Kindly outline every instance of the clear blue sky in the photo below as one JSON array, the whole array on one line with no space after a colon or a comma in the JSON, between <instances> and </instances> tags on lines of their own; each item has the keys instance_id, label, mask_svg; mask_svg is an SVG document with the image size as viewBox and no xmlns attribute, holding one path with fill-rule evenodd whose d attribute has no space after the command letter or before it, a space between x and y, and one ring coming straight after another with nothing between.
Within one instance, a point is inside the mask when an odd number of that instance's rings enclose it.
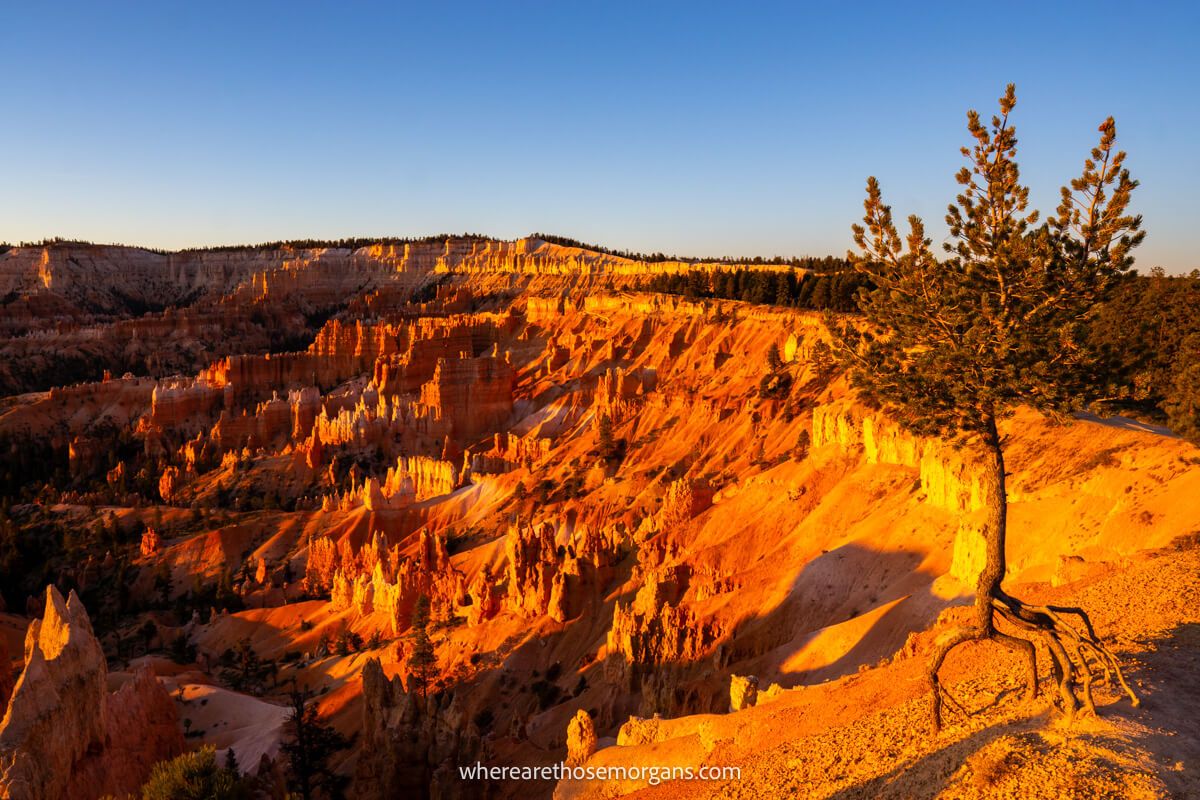
<instances>
[{"instance_id":1,"label":"clear blue sky","mask_svg":"<svg viewBox=\"0 0 1200 800\"><path fill-rule=\"evenodd\" d=\"M1194 3L929 3L725 4L647 2L398 4L316 3L6 3L0 54L4 183L0 198L0 240L30 240L53 235L169 247L296 238L478 232L510 239L539 229L618 247L705 255L840 254L850 245L849 225L860 216L864 179L875 173L898 214L921 213L940 238L945 204L953 197L967 107L991 111L1006 82L1017 82L1023 171L1038 203L1052 209L1060 184L1077 173L1101 119L1113 113L1134 175L1143 182L1135 198L1149 234L1138 264L1178 271L1199 266L1197 192L1200 187L1200 12Z\"/></svg>"}]
</instances>

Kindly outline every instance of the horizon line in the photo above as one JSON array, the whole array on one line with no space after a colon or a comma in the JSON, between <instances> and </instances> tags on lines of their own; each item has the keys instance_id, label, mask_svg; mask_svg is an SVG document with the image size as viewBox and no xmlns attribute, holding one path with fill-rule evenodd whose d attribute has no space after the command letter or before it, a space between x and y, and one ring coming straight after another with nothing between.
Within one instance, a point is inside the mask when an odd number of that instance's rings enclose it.
<instances>
[{"instance_id":1,"label":"horizon line","mask_svg":"<svg viewBox=\"0 0 1200 800\"><path fill-rule=\"evenodd\" d=\"M674 261L686 263L726 263L730 264L781 263L829 259L846 260L849 250L843 256L835 253L792 255L715 255L691 256L657 250L650 252L633 250L586 242L567 236L542 232L535 232L511 238L495 235L466 231L458 233L441 232L434 234L398 236L344 236L336 238L305 238L265 240L257 242L217 243L170 248L121 242L102 242L59 236L45 237L38 241L0 241L0 255L11 249L77 245L82 246L124 248L167 255L200 252L262 249L287 247L330 248L353 245L353 249L374 244L408 244L429 243L440 240L463 239L513 243L523 240L535 239L546 243L634 260L651 262ZM1200 277L1200 265L1170 269L1158 264L1139 264L1135 262L1132 272L1149 276L1158 268L1171 277Z\"/></svg>"}]
</instances>

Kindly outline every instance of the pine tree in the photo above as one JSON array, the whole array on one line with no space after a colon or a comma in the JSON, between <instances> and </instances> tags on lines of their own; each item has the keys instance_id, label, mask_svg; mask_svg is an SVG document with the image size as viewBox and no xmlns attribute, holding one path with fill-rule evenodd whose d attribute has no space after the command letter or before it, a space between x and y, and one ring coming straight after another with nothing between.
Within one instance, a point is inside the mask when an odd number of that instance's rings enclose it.
<instances>
[{"instance_id":1,"label":"pine tree","mask_svg":"<svg viewBox=\"0 0 1200 800\"><path fill-rule=\"evenodd\" d=\"M956 176L962 190L946 216L950 234L945 260L935 259L919 217L909 217L910 231L902 242L875 177L868 179L864 224L852 226L859 254L850 254L856 268L876 288L861 293L860 306L869 323L856 331L844 327L843 351L856 387L918 432L955 437L973 446L982 456L987 517L983 533L987 561L976 581L974 622L938 644L928 669L935 725L940 725L943 692L937 676L947 653L963 642L984 639L996 641L1024 655L1029 665L1027 693L1037 695L1035 638L1045 638L1054 661L1064 713L1071 719L1079 703L1094 712L1090 689L1092 664L1112 670L1125 683L1111 653L1095 637L1087 616L1078 608L1030 606L1004 591L1007 508L1003 438L997 424L1022 403L1059 415L1081 407L1095 388L1092 359L1081 341L1086 322L1133 262L1131 250L1142 241L1141 218L1125 213L1136 183L1123 166L1125 154L1115 150L1115 125L1110 117L1099 128L1101 141L1086 161L1082 175L1063 188L1057 214L1038 226L1038 211L1028 211L1028 189L1020 183L1016 133L1008 118L1017 100L1010 84L989 127L974 110L968 113L968 128L975 145L961 150L968 163ZM1083 631L1066 623L1065 617L1077 618ZM1009 633L997 630L996 619L1004 620Z\"/></svg>"},{"instance_id":2,"label":"pine tree","mask_svg":"<svg viewBox=\"0 0 1200 800\"><path fill-rule=\"evenodd\" d=\"M1194 361L1193 353L1200 342L1200 317L1194 312L1200 305L1200 281L1193 277L1168 277L1156 267L1148 277L1132 276L1104 306L1095 323L1090 326L1089 343L1105 360L1105 375L1110 397L1136 414L1161 408L1167 424L1176 433L1200 444L1200 429L1194 416L1189 426L1185 404L1178 404L1196 384L1180 377Z\"/></svg>"},{"instance_id":3,"label":"pine tree","mask_svg":"<svg viewBox=\"0 0 1200 800\"><path fill-rule=\"evenodd\" d=\"M776 282L776 286L774 302L775 305L786 306L791 303L792 295L789 288L786 276L779 275Z\"/></svg>"},{"instance_id":4,"label":"pine tree","mask_svg":"<svg viewBox=\"0 0 1200 800\"><path fill-rule=\"evenodd\" d=\"M815 278L809 300L811 309L824 310L831 308L830 281L829 275L820 275Z\"/></svg>"},{"instance_id":5,"label":"pine tree","mask_svg":"<svg viewBox=\"0 0 1200 800\"><path fill-rule=\"evenodd\" d=\"M351 740L320 721L315 703L309 703L303 692L294 689L290 694L291 708L286 725L286 738L280 747L289 767L288 788L305 800L341 798L348 780L344 777L337 775L328 763L332 755L351 746Z\"/></svg>"},{"instance_id":6,"label":"pine tree","mask_svg":"<svg viewBox=\"0 0 1200 800\"><path fill-rule=\"evenodd\" d=\"M793 460L798 462L805 460L808 456L811 443L811 436L808 429L802 429L798 436L796 444L793 453Z\"/></svg>"},{"instance_id":7,"label":"pine tree","mask_svg":"<svg viewBox=\"0 0 1200 800\"><path fill-rule=\"evenodd\" d=\"M261 664L258 656L249 638L245 637L239 641L235 654L238 666L238 676L236 680L240 689L249 689L259 684L261 679Z\"/></svg>"},{"instance_id":8,"label":"pine tree","mask_svg":"<svg viewBox=\"0 0 1200 800\"><path fill-rule=\"evenodd\" d=\"M154 637L158 635L158 629L153 620L147 619L138 630L138 632L143 641L143 648L145 653L150 653L150 645Z\"/></svg>"},{"instance_id":9,"label":"pine tree","mask_svg":"<svg viewBox=\"0 0 1200 800\"><path fill-rule=\"evenodd\" d=\"M1173 374L1165 394L1163 405L1171 430L1195 443L1200 443L1200 333L1191 333L1181 342L1173 360Z\"/></svg>"},{"instance_id":10,"label":"pine tree","mask_svg":"<svg viewBox=\"0 0 1200 800\"><path fill-rule=\"evenodd\" d=\"M428 634L428 627L430 619L430 604L427 596L421 594L416 601L411 622L413 643L407 663L410 673L410 685L421 688L423 698L427 698L432 669L436 666L437 661L432 642Z\"/></svg>"},{"instance_id":11,"label":"pine tree","mask_svg":"<svg viewBox=\"0 0 1200 800\"><path fill-rule=\"evenodd\" d=\"M607 414L601 414L598 423L598 451L601 458L605 460L609 460L613 458L616 453L616 448L611 417Z\"/></svg>"},{"instance_id":12,"label":"pine tree","mask_svg":"<svg viewBox=\"0 0 1200 800\"><path fill-rule=\"evenodd\" d=\"M771 372L777 372L783 367L783 363L778 345L773 342L768 349L767 358L767 363L768 367Z\"/></svg>"}]
</instances>

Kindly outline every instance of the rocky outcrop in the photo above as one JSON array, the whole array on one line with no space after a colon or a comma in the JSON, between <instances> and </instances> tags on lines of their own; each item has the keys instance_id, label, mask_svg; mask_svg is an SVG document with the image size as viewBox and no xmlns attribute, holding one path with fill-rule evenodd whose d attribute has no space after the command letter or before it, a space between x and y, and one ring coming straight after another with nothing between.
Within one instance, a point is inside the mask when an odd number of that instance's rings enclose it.
<instances>
[{"instance_id":1,"label":"rocky outcrop","mask_svg":"<svg viewBox=\"0 0 1200 800\"><path fill-rule=\"evenodd\" d=\"M24 668L15 685L0 732L0 797L33 800L66 796L74 765L91 751L104 748L107 730L105 694L106 662L85 610L73 591L65 602L53 585L47 589L44 618L32 622L26 635Z\"/></svg>"},{"instance_id":2,"label":"rocky outcrop","mask_svg":"<svg viewBox=\"0 0 1200 800\"><path fill-rule=\"evenodd\" d=\"M619 560L624 542L617 529L602 530L579 525L565 544L559 545L555 525L547 522L532 526L511 525L505 539L505 551L507 562L507 594L505 608L525 618L544 616L561 623L579 616L589 605L594 603L613 576L613 565Z\"/></svg>"},{"instance_id":3,"label":"rocky outcrop","mask_svg":"<svg viewBox=\"0 0 1200 800\"><path fill-rule=\"evenodd\" d=\"M559 556L555 541L554 527L547 523L537 526L510 526L505 541L505 552L507 559L508 592L505 603L507 609L521 616L528 618L544 615L549 608L554 577L558 570Z\"/></svg>"},{"instance_id":4,"label":"rocky outcrop","mask_svg":"<svg viewBox=\"0 0 1200 800\"><path fill-rule=\"evenodd\" d=\"M640 405L643 398L656 387L657 376L654 370L648 369L629 372L619 367L607 371L599 377L595 394L595 413L608 415L615 423L624 420L633 414ZM614 359L618 354L610 354Z\"/></svg>"},{"instance_id":5,"label":"rocky outcrop","mask_svg":"<svg viewBox=\"0 0 1200 800\"><path fill-rule=\"evenodd\" d=\"M502 330L511 329L514 321L509 317L482 314L478 315L454 315L444 318L422 318L408 322L396 328L396 349L376 358L372 380L385 395L409 395L418 393L423 385L432 379L440 361L472 358L491 350L499 341Z\"/></svg>"},{"instance_id":6,"label":"rocky outcrop","mask_svg":"<svg viewBox=\"0 0 1200 800\"><path fill-rule=\"evenodd\" d=\"M314 594L329 591L342 557L337 544L333 538L326 536L322 536L311 541L308 547L304 584L306 591Z\"/></svg>"},{"instance_id":7,"label":"rocky outcrop","mask_svg":"<svg viewBox=\"0 0 1200 800\"><path fill-rule=\"evenodd\" d=\"M633 716L626 720L619 728L616 742L618 746L633 746L661 741L661 720L657 714L647 718Z\"/></svg>"},{"instance_id":8,"label":"rocky outcrop","mask_svg":"<svg viewBox=\"0 0 1200 800\"><path fill-rule=\"evenodd\" d=\"M501 595L497 588L495 579L489 567L485 565L476 575L468 587L468 595L470 602L467 619L469 625L478 625L495 617L501 607Z\"/></svg>"},{"instance_id":9,"label":"rocky outcrop","mask_svg":"<svg viewBox=\"0 0 1200 800\"><path fill-rule=\"evenodd\" d=\"M411 415L409 404L397 398L381 395L373 384L369 384L353 406L337 408L325 407L317 414L307 430L301 430L298 422L293 436L299 440L308 435L308 430L312 430L312 437L318 439L323 445L356 444L376 445L403 433Z\"/></svg>"},{"instance_id":10,"label":"rocky outcrop","mask_svg":"<svg viewBox=\"0 0 1200 800\"><path fill-rule=\"evenodd\" d=\"M459 474L453 463L423 456L400 457L395 467L390 468L386 474L382 489L385 496L403 498L409 502L417 502L450 493L457 488L459 481Z\"/></svg>"},{"instance_id":11,"label":"rocky outcrop","mask_svg":"<svg viewBox=\"0 0 1200 800\"><path fill-rule=\"evenodd\" d=\"M744 676L732 675L730 685L730 712L736 712L746 708L755 706L758 698L758 678L754 676Z\"/></svg>"},{"instance_id":12,"label":"rocky outcrop","mask_svg":"<svg viewBox=\"0 0 1200 800\"><path fill-rule=\"evenodd\" d=\"M152 392L149 424L162 429L193 428L225 403L225 386L211 384L205 380L190 381L181 379L168 379L158 383Z\"/></svg>"},{"instance_id":13,"label":"rocky outcrop","mask_svg":"<svg viewBox=\"0 0 1200 800\"><path fill-rule=\"evenodd\" d=\"M65 320L86 321L96 315L134 315L146 308L186 307L182 312L169 308L162 314L117 322L133 329L118 338L136 342L138 332L154 338L146 323L162 323L172 335L195 336L200 325L237 331L245 310L255 308L261 313L283 306L307 312L337 308L357 292L398 292L402 298L419 285L445 255L465 249L454 239L404 244L380 244L357 248L296 248L288 246L165 253L120 246L62 243L36 247L14 247L0 254L0 297L14 298L0 327L0 335L17 334ZM196 306L207 312L196 316Z\"/></svg>"},{"instance_id":14,"label":"rocky outcrop","mask_svg":"<svg viewBox=\"0 0 1200 800\"><path fill-rule=\"evenodd\" d=\"M711 488L688 480L680 479L669 484L663 498L663 504L660 512L661 528L665 530L677 530L694 517L710 507L715 493Z\"/></svg>"},{"instance_id":15,"label":"rocky outcrop","mask_svg":"<svg viewBox=\"0 0 1200 800\"><path fill-rule=\"evenodd\" d=\"M159 533L153 528L147 528L142 535L140 543L140 554L144 557L152 556L159 552L162 547L162 539Z\"/></svg>"},{"instance_id":16,"label":"rocky outcrop","mask_svg":"<svg viewBox=\"0 0 1200 800\"><path fill-rule=\"evenodd\" d=\"M986 565L987 557L987 546L983 527L977 520L967 519L960 522L954 540L950 573L963 587L973 589L976 585L980 574Z\"/></svg>"},{"instance_id":17,"label":"rocky outcrop","mask_svg":"<svg viewBox=\"0 0 1200 800\"><path fill-rule=\"evenodd\" d=\"M336 546L327 536L310 544L305 583L310 592L329 591L331 604L335 611L353 610L362 615L375 613L381 615L393 633L400 633L407 629L418 597L423 595L429 599L433 613L442 616L453 614L467 596L463 575L450 564L444 537L423 530L419 533L415 557L404 555L399 546L388 548L380 535L355 552L346 539Z\"/></svg>"},{"instance_id":18,"label":"rocky outcrop","mask_svg":"<svg viewBox=\"0 0 1200 800\"><path fill-rule=\"evenodd\" d=\"M671 274L693 270L737 269L739 265L731 264L673 260L645 261L607 253L550 243L531 236L513 241L479 240L447 240L445 251L436 261L435 270L439 272L482 273L517 273L527 275L582 275L639 276L658 274ZM754 265L760 269L791 269L786 265Z\"/></svg>"},{"instance_id":19,"label":"rocky outcrop","mask_svg":"<svg viewBox=\"0 0 1200 800\"><path fill-rule=\"evenodd\" d=\"M450 421L450 432L459 442L470 443L485 433L491 433L499 429L512 413L515 372L507 360L491 356L477 358L449 360L440 358L432 379L421 387L420 404L433 410L435 419Z\"/></svg>"},{"instance_id":20,"label":"rocky outcrop","mask_svg":"<svg viewBox=\"0 0 1200 800\"><path fill-rule=\"evenodd\" d=\"M466 451L464 461L472 474L502 474L524 466L530 466L548 457L552 448L552 439L535 436L517 436L508 431L493 435L491 448L487 450L476 449Z\"/></svg>"},{"instance_id":21,"label":"rocky outcrop","mask_svg":"<svg viewBox=\"0 0 1200 800\"><path fill-rule=\"evenodd\" d=\"M68 466L70 473L73 477L88 477L100 470L109 452L105 443L92 437L77 435L70 440L68 452Z\"/></svg>"},{"instance_id":22,"label":"rocky outcrop","mask_svg":"<svg viewBox=\"0 0 1200 800\"><path fill-rule=\"evenodd\" d=\"M722 633L714 622L699 620L679 599L682 592L672 570L653 570L644 575L642 587L630 604L615 603L612 625L607 635L608 664L605 671L612 679L622 681L634 688L640 684L647 667L695 661L703 657Z\"/></svg>"},{"instance_id":23,"label":"rocky outcrop","mask_svg":"<svg viewBox=\"0 0 1200 800\"><path fill-rule=\"evenodd\" d=\"M849 451L860 451L867 463L893 464L918 470L924 499L936 507L955 513L968 513L984 508L982 479L972 462L940 440L916 436L906 431L896 422L879 413L871 413L849 403L815 407L813 411L812 446L817 447L832 444Z\"/></svg>"},{"instance_id":24,"label":"rocky outcrop","mask_svg":"<svg viewBox=\"0 0 1200 800\"><path fill-rule=\"evenodd\" d=\"M362 798L428 797L432 800L451 800L484 797L487 791L486 781L460 781L457 766L472 763L479 757L480 739L473 724L469 724L454 692L431 694L427 697L406 690L399 676L388 679L377 659L370 659L362 669L362 748L356 768L355 781Z\"/></svg>"},{"instance_id":25,"label":"rocky outcrop","mask_svg":"<svg viewBox=\"0 0 1200 800\"><path fill-rule=\"evenodd\" d=\"M104 654L92 630L88 616L74 591L65 602L53 585L47 589L44 617L31 623L26 636L25 662L0 725L0 797L14 800L77 797L87 798L109 793L133 791L143 782L152 762L183 749L171 698L152 676L140 673L118 696L110 697L106 691L107 671Z\"/></svg>"},{"instance_id":26,"label":"rocky outcrop","mask_svg":"<svg viewBox=\"0 0 1200 800\"><path fill-rule=\"evenodd\" d=\"M271 439L283 433L307 432L318 411L319 394L313 387L331 387L354 376L372 372L376 360L395 351L399 327L388 323L369 324L358 321L352 324L334 319L324 325L306 351L259 355L232 355L219 359L190 379L177 378L165 379L155 387L149 423L154 428L193 431L204 425L213 415L223 411L233 415L226 418L224 436L232 440L226 446L239 446L239 438ZM237 421L244 415L249 421Z\"/></svg>"},{"instance_id":27,"label":"rocky outcrop","mask_svg":"<svg viewBox=\"0 0 1200 800\"><path fill-rule=\"evenodd\" d=\"M347 511L361 506L370 511L379 512L396 511L410 507L415 503L452 492L459 486L459 472L452 463L424 456L401 457L394 467L389 468L382 482L373 477L368 477L361 483L340 494L327 496L322 504L325 511L338 510Z\"/></svg>"},{"instance_id":28,"label":"rocky outcrop","mask_svg":"<svg viewBox=\"0 0 1200 800\"><path fill-rule=\"evenodd\" d=\"M159 495L165 504L177 501L185 480L186 473L173 466L167 466L159 477L158 486Z\"/></svg>"},{"instance_id":29,"label":"rocky outcrop","mask_svg":"<svg viewBox=\"0 0 1200 800\"><path fill-rule=\"evenodd\" d=\"M568 725L566 735L567 758L565 763L569 766L579 766L585 763L597 749L597 738L593 721L589 713L583 709L579 709Z\"/></svg>"}]
</instances>

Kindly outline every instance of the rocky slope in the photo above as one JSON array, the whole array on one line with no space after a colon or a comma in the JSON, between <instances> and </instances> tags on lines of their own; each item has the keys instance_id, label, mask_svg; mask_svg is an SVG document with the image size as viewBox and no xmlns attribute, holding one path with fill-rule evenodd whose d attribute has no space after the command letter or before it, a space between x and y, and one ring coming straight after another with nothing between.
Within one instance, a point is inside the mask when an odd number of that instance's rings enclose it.
<instances>
[{"instance_id":1,"label":"rocky slope","mask_svg":"<svg viewBox=\"0 0 1200 800\"><path fill-rule=\"evenodd\" d=\"M1008 695L986 704L1012 670L1002 655L971 653L974 663L1001 665L973 679L960 663L955 691L980 713L932 743L921 738L920 656L962 608L979 562L979 493L970 449L915 437L857 403L829 361L824 319L801 311L720 301L695 302L628 291L643 276L688 265L640 262L536 241L461 240L339 251L261 251L162 255L120 250L12 255L1 272L20 296L89 314L102 342L127 325L146 326L146 341L203 339L202 314L229 314L211 341L173 375L155 371L7 397L0 406L0 447L14 490L13 524L63 546L3 591L11 608L37 613L44 582L75 588L104 623L99 639L114 670L145 666L167 683L190 742L235 750L244 771L278 777L288 688L309 692L325 720L358 740L333 760L358 797L608 797L621 795L832 796L969 794L978 774L994 774L997 792L1062 765L1065 751L1030 737L1057 736L1044 706L1017 710ZM1147 648L1188 648L1191 549L1164 551L1200 528L1200 452L1187 443L1113 420L1058 422L1024 411L1005 424L1011 479L1009 578L1033 596L1086 603L1150 688L1160 667L1186 700L1197 697L1178 661L1151 665ZM1195 768L1181 717L1127 717L1178 734L1175 750L1148 734L1070 741L1080 792L1175 792ZM460 765L658 764L740 766L741 783L563 782L463 781ZM411 682L412 614L421 595L430 600L436 664L427 692ZM238 326L248 315L312 324L307 341L282 349ZM81 329L33 313L29 334L1 346L40 339L51 352ZM138 282L179 309L136 316L129 300ZM68 748L96 748L115 712L99 711ZM56 744L23 736L12 750L25 759ZM1144 759L1146 780L1135 779L1120 759ZM143 670L127 691L158 683Z\"/></svg>"},{"instance_id":2,"label":"rocky slope","mask_svg":"<svg viewBox=\"0 0 1200 800\"><path fill-rule=\"evenodd\" d=\"M1198 691L1195 666L1200 660L1200 642L1195 635L1200 606L1200 551L1193 536L1172 546L1133 557L1121 570L1109 568L1056 590L1045 583L1018 587L1037 602L1081 602L1105 637L1117 643L1142 703L1134 709L1115 685L1102 688L1098 717L1084 718L1068 729L1058 718L1046 692L1031 705L1021 702L1022 664L1000 647L976 644L947 663L952 693L973 715L958 715L939 735L931 735L929 705L922 692L922 670L935 638L950 625L952 613L927 632L917 634L892 658L842 678L773 694L736 713L627 722L614 745L596 752L583 766L735 768L737 777L657 783L643 776L623 781L566 780L556 787L554 798L636 797L641 798L775 797L798 796L819 798L1004 797L1065 798L1109 797L1150 798L1195 796L1200 734L1181 702Z\"/></svg>"}]
</instances>

